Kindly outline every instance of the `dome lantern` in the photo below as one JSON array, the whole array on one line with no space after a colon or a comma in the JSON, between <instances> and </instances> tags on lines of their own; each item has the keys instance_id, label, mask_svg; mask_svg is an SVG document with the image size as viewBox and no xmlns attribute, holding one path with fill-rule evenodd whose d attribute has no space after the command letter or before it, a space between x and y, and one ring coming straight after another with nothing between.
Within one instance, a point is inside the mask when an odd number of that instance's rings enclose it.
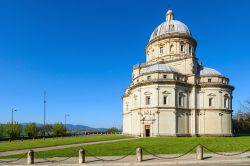
<instances>
[{"instance_id":1,"label":"dome lantern","mask_svg":"<svg viewBox=\"0 0 250 166\"><path fill-rule=\"evenodd\" d=\"M174 14L172 10L170 9L169 9L166 14L166 21L170 21L174 19Z\"/></svg>"},{"instance_id":2,"label":"dome lantern","mask_svg":"<svg viewBox=\"0 0 250 166\"><path fill-rule=\"evenodd\" d=\"M151 35L149 41L153 41L151 40L158 38L162 36L167 35L169 36L178 34L190 37L192 38L192 37L191 33L186 25L180 21L174 19L174 14L172 10L170 9L169 9L166 14L166 20L158 26L155 29Z\"/></svg>"}]
</instances>

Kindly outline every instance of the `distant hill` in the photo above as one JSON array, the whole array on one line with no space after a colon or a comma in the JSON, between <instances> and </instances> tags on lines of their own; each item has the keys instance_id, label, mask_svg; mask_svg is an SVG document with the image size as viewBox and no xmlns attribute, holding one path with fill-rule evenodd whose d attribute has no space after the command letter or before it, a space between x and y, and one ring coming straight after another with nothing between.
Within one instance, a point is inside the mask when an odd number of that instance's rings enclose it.
<instances>
[{"instance_id":1,"label":"distant hill","mask_svg":"<svg viewBox=\"0 0 250 166\"><path fill-rule=\"evenodd\" d=\"M83 125L76 125L70 124L66 124L66 127L69 132L76 133L81 132L79 133L86 132L102 132L108 130L105 128L95 128ZM38 125L39 127L43 125L44 124L37 123L37 127ZM24 126L28 123L21 123L22 126Z\"/></svg>"},{"instance_id":2,"label":"distant hill","mask_svg":"<svg viewBox=\"0 0 250 166\"><path fill-rule=\"evenodd\" d=\"M69 130L72 130L79 129L83 131L105 131L108 129L104 128L95 128L83 125L78 125L66 124L66 128Z\"/></svg>"}]
</instances>

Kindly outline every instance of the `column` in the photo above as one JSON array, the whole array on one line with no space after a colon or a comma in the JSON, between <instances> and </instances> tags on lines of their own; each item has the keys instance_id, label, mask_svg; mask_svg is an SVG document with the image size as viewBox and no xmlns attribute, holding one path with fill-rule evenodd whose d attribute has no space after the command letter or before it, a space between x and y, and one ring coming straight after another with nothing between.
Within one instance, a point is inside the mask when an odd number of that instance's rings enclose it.
<instances>
[{"instance_id":1,"label":"column","mask_svg":"<svg viewBox=\"0 0 250 166\"><path fill-rule=\"evenodd\" d=\"M175 86L175 97L174 104L175 108L174 106L175 110L175 115L174 113L175 119L175 124L174 122L175 128L175 134L177 134L177 95L178 97L177 93L177 89Z\"/></svg>"}]
</instances>

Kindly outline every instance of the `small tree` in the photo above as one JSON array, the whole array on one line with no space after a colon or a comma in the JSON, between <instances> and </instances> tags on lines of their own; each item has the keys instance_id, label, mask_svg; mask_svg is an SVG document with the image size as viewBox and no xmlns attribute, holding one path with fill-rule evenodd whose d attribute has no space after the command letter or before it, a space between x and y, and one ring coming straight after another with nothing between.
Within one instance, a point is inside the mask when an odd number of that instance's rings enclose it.
<instances>
[{"instance_id":1,"label":"small tree","mask_svg":"<svg viewBox=\"0 0 250 166\"><path fill-rule=\"evenodd\" d=\"M15 123L14 121L12 125L12 122L8 122L5 126L4 124L4 129L6 133L10 138L14 139L19 138L22 131L21 125L19 125L19 123L15 121Z\"/></svg>"},{"instance_id":2,"label":"small tree","mask_svg":"<svg viewBox=\"0 0 250 166\"><path fill-rule=\"evenodd\" d=\"M119 130L117 128L113 127L108 129L107 128L107 133L109 133L113 134L118 132Z\"/></svg>"},{"instance_id":3,"label":"small tree","mask_svg":"<svg viewBox=\"0 0 250 166\"><path fill-rule=\"evenodd\" d=\"M38 130L39 130L41 135L43 136L46 135L50 135L50 134L52 131L52 125L47 124L46 123L44 127L44 125L38 128Z\"/></svg>"},{"instance_id":4,"label":"small tree","mask_svg":"<svg viewBox=\"0 0 250 166\"><path fill-rule=\"evenodd\" d=\"M24 126L24 130L25 134L29 136L29 137L33 137L37 136L38 130L38 129L35 123L28 123L28 124Z\"/></svg>"},{"instance_id":5,"label":"small tree","mask_svg":"<svg viewBox=\"0 0 250 166\"><path fill-rule=\"evenodd\" d=\"M53 132L56 136L63 135L67 132L66 131L63 124L59 122L58 122L54 124L52 130Z\"/></svg>"},{"instance_id":6,"label":"small tree","mask_svg":"<svg viewBox=\"0 0 250 166\"><path fill-rule=\"evenodd\" d=\"M3 138L4 136L4 125L2 124L0 124L0 138Z\"/></svg>"}]
</instances>

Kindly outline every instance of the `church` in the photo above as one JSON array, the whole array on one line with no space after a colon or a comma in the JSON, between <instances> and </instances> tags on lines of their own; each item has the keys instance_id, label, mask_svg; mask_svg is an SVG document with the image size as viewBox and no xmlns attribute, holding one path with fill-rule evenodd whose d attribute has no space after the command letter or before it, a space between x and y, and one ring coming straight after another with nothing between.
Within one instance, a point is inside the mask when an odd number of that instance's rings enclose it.
<instances>
[{"instance_id":1,"label":"church","mask_svg":"<svg viewBox=\"0 0 250 166\"><path fill-rule=\"evenodd\" d=\"M203 66L198 60L196 53L197 42L192 35L188 27L183 23L174 19L174 14L172 10L168 10L166 14L166 18L164 22L157 27L152 33L145 49L146 55L146 62L139 64L133 66L132 78L132 82L126 89L122 98L123 102L123 134L144 137L171 136L232 136L232 94L234 87L229 84L229 79L221 73L215 69Z\"/></svg>"}]
</instances>

